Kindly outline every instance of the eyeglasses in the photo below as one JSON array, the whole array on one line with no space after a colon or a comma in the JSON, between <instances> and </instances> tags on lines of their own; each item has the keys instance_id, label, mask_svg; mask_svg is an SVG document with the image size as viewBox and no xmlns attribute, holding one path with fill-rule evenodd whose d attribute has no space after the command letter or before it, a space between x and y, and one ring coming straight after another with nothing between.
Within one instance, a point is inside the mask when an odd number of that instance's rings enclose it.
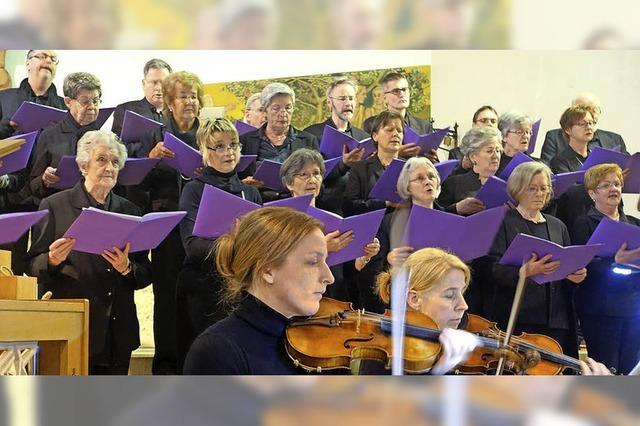
<instances>
[{"instance_id":1,"label":"eyeglasses","mask_svg":"<svg viewBox=\"0 0 640 426\"><path fill-rule=\"evenodd\" d=\"M580 122L575 124L575 125L583 128L594 127L597 125L597 122L591 121L582 121Z\"/></svg>"},{"instance_id":2,"label":"eyeglasses","mask_svg":"<svg viewBox=\"0 0 640 426\"><path fill-rule=\"evenodd\" d=\"M96 106L100 105L102 101L101 98L97 97L97 98L90 99L86 98L75 98L76 102L78 102L81 106L85 108L91 105L95 105Z\"/></svg>"},{"instance_id":3,"label":"eyeglasses","mask_svg":"<svg viewBox=\"0 0 640 426\"><path fill-rule=\"evenodd\" d=\"M530 136L532 133L532 131L530 130L525 130L519 129L517 130L509 130L508 133L511 133L519 135L521 137L525 135L525 134Z\"/></svg>"},{"instance_id":4,"label":"eyeglasses","mask_svg":"<svg viewBox=\"0 0 640 426\"><path fill-rule=\"evenodd\" d=\"M319 171L314 171L313 173L303 172L294 174L294 177L298 177L303 180L307 181L313 178L313 179L318 180L322 180L323 176L321 172Z\"/></svg>"},{"instance_id":5,"label":"eyeglasses","mask_svg":"<svg viewBox=\"0 0 640 426\"><path fill-rule=\"evenodd\" d=\"M43 53L42 53L31 55L29 59L36 58L39 60L43 61L47 59L50 59L53 64L58 64L60 59L56 56Z\"/></svg>"},{"instance_id":6,"label":"eyeglasses","mask_svg":"<svg viewBox=\"0 0 640 426\"><path fill-rule=\"evenodd\" d=\"M427 175L429 176L421 175L420 175L413 179L410 179L409 182L416 182L422 184L423 184L428 181L432 180L436 180L436 176L432 174Z\"/></svg>"},{"instance_id":7,"label":"eyeglasses","mask_svg":"<svg viewBox=\"0 0 640 426\"><path fill-rule=\"evenodd\" d=\"M391 90L384 92L386 94L392 94L396 96L400 96L400 95L405 93L409 91L409 87L406 87L402 88L395 88Z\"/></svg>"},{"instance_id":8,"label":"eyeglasses","mask_svg":"<svg viewBox=\"0 0 640 426\"><path fill-rule=\"evenodd\" d=\"M347 101L351 102L355 101L355 96L340 96L338 97L329 97L332 99L342 102L347 102Z\"/></svg>"},{"instance_id":9,"label":"eyeglasses","mask_svg":"<svg viewBox=\"0 0 640 426\"><path fill-rule=\"evenodd\" d=\"M192 102L197 103L199 102L197 95L181 95L176 97L176 99L177 99L184 103Z\"/></svg>"},{"instance_id":10,"label":"eyeglasses","mask_svg":"<svg viewBox=\"0 0 640 426\"><path fill-rule=\"evenodd\" d=\"M602 183L595 188L598 190L610 190L612 186L613 187L617 189L621 189L623 185L622 183L618 182L604 182Z\"/></svg>"},{"instance_id":11,"label":"eyeglasses","mask_svg":"<svg viewBox=\"0 0 640 426\"><path fill-rule=\"evenodd\" d=\"M215 152L218 154L223 154L227 151L236 151L240 149L242 145L238 143L232 143L229 145L221 145L223 144L213 146L213 147L206 146L207 149Z\"/></svg>"},{"instance_id":12,"label":"eyeglasses","mask_svg":"<svg viewBox=\"0 0 640 426\"><path fill-rule=\"evenodd\" d=\"M551 191L551 187L547 185L546 185L538 187L539 186L529 186L526 191L530 194L535 194L539 192L546 194L547 193Z\"/></svg>"},{"instance_id":13,"label":"eyeglasses","mask_svg":"<svg viewBox=\"0 0 640 426\"><path fill-rule=\"evenodd\" d=\"M480 118L475 121L484 124L495 124L497 123L497 119L495 118Z\"/></svg>"},{"instance_id":14,"label":"eyeglasses","mask_svg":"<svg viewBox=\"0 0 640 426\"><path fill-rule=\"evenodd\" d=\"M286 113L287 115L291 115L293 110L293 106L289 105L288 105L283 108L279 106L275 106L268 109L276 115L281 113L282 112Z\"/></svg>"}]
</instances>

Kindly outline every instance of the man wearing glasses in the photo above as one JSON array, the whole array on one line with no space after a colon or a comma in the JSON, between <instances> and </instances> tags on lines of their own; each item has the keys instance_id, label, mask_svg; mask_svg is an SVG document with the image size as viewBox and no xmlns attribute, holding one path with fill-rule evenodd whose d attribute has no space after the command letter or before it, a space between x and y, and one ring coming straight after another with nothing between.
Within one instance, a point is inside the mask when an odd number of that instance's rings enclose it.
<instances>
[{"instance_id":1,"label":"man wearing glasses","mask_svg":"<svg viewBox=\"0 0 640 426\"><path fill-rule=\"evenodd\" d=\"M617 150L624 153L628 153L625 143L621 135L610 131L599 129L597 127L602 111L599 99L594 95L590 93L583 93L572 100L571 107L585 107L591 114L595 124L593 137L589 143L589 150L596 145L603 148ZM561 128L549 130L546 134L541 154L541 160L551 166L551 161L569 147L569 142L564 136Z\"/></svg>"},{"instance_id":2,"label":"man wearing glasses","mask_svg":"<svg viewBox=\"0 0 640 426\"><path fill-rule=\"evenodd\" d=\"M114 119L111 131L119 135L121 135L122 127L125 111L128 110L137 113L145 117L163 123L162 110L163 106L162 85L163 80L172 72L171 66L163 60L154 58L148 61L144 66L143 71L142 88L144 95L143 99L126 102L117 106L114 113Z\"/></svg>"}]
</instances>

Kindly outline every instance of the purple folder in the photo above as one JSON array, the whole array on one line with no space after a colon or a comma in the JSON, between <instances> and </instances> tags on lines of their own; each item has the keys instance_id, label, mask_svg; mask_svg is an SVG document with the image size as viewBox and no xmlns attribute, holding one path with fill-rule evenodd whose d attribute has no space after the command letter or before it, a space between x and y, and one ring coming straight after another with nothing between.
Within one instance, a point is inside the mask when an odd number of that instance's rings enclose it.
<instances>
[{"instance_id":1,"label":"purple folder","mask_svg":"<svg viewBox=\"0 0 640 426\"><path fill-rule=\"evenodd\" d=\"M308 193L307 195L295 197L291 197L273 201L265 203L263 207L285 207L290 208L307 214L313 195Z\"/></svg>"},{"instance_id":2,"label":"purple folder","mask_svg":"<svg viewBox=\"0 0 640 426\"><path fill-rule=\"evenodd\" d=\"M48 214L49 210L41 210L33 212L24 212L0 214L0 244L12 243L16 241L32 227L36 223Z\"/></svg>"},{"instance_id":3,"label":"purple folder","mask_svg":"<svg viewBox=\"0 0 640 426\"><path fill-rule=\"evenodd\" d=\"M115 107L101 107L99 110L98 115L94 123L94 124L97 129L101 129L102 127L115 110Z\"/></svg>"},{"instance_id":4,"label":"purple folder","mask_svg":"<svg viewBox=\"0 0 640 426\"><path fill-rule=\"evenodd\" d=\"M24 101L10 119L18 123L20 132L28 133L47 128L57 123L63 119L67 113L65 110L60 109L44 105L37 104L32 102Z\"/></svg>"},{"instance_id":5,"label":"purple folder","mask_svg":"<svg viewBox=\"0 0 640 426\"><path fill-rule=\"evenodd\" d=\"M74 186L81 180L82 176L75 156L64 155L61 159L56 168L55 174L60 177L60 180L51 186L54 188L59 189L66 189L71 188Z\"/></svg>"},{"instance_id":6,"label":"purple folder","mask_svg":"<svg viewBox=\"0 0 640 426\"><path fill-rule=\"evenodd\" d=\"M635 194L640 193L640 153L634 153L630 158L627 163L626 168L629 168L629 173L624 180L624 184L623 193L631 193Z\"/></svg>"},{"instance_id":7,"label":"purple folder","mask_svg":"<svg viewBox=\"0 0 640 426\"><path fill-rule=\"evenodd\" d=\"M340 157L332 158L333 159L324 160L325 172L323 178L326 178L340 162L342 159L341 155Z\"/></svg>"},{"instance_id":8,"label":"purple folder","mask_svg":"<svg viewBox=\"0 0 640 426\"><path fill-rule=\"evenodd\" d=\"M20 146L19 150L4 157L0 158L0 176L6 174L13 173L21 170L26 167L36 139L39 131L33 131L33 132L13 136L7 139L25 139L25 143Z\"/></svg>"},{"instance_id":9,"label":"purple folder","mask_svg":"<svg viewBox=\"0 0 640 426\"><path fill-rule=\"evenodd\" d=\"M563 247L555 243L536 237L519 233L513 240L499 262L499 264L519 267L531 258L532 253L536 253L538 259L549 254L553 255L550 261L560 261L560 266L551 274L540 274L530 277L535 283L542 284L553 281L561 280L590 263L594 256L598 253L601 248L601 244Z\"/></svg>"},{"instance_id":10,"label":"purple folder","mask_svg":"<svg viewBox=\"0 0 640 426\"><path fill-rule=\"evenodd\" d=\"M331 158L342 157L343 146L346 146L349 152L358 148L364 148L363 158L368 157L375 149L370 137L360 141L355 139L349 135L325 124L320 144L320 151L325 158Z\"/></svg>"},{"instance_id":11,"label":"purple folder","mask_svg":"<svg viewBox=\"0 0 640 426\"><path fill-rule=\"evenodd\" d=\"M627 243L627 250L631 250L640 247L640 227L630 224L616 221L604 216L586 244L602 244L597 256L606 257L614 257L616 253L621 247L623 243Z\"/></svg>"},{"instance_id":12,"label":"purple folder","mask_svg":"<svg viewBox=\"0 0 640 426\"><path fill-rule=\"evenodd\" d=\"M243 155L245 154L241 155L239 160L238 163L235 168L236 172L241 172L245 170L249 165L256 161L257 157L257 155Z\"/></svg>"},{"instance_id":13,"label":"purple folder","mask_svg":"<svg viewBox=\"0 0 640 426\"><path fill-rule=\"evenodd\" d=\"M405 232L404 242L417 250L426 247L438 247L456 254L464 261L469 261L487 254L501 225L507 210L506 206L486 210L467 217L463 217L458 215L414 205L411 211Z\"/></svg>"},{"instance_id":14,"label":"purple folder","mask_svg":"<svg viewBox=\"0 0 640 426\"><path fill-rule=\"evenodd\" d=\"M325 224L324 234L337 230L342 233L353 230L355 238L347 246L336 252L329 253L327 260L327 264L331 266L343 263L364 255L364 247L373 241L377 233L386 210L382 209L346 218L341 217L332 213L310 206L308 213Z\"/></svg>"},{"instance_id":15,"label":"purple folder","mask_svg":"<svg viewBox=\"0 0 640 426\"><path fill-rule=\"evenodd\" d=\"M260 207L259 205L234 195L210 185L205 185L193 230L193 235L203 238L214 239L230 231L236 219Z\"/></svg>"},{"instance_id":16,"label":"purple folder","mask_svg":"<svg viewBox=\"0 0 640 426\"><path fill-rule=\"evenodd\" d=\"M599 147L595 147L591 152L580 169L581 170L586 171L593 166L606 163L614 163L619 165L622 169L626 168L630 159L629 155L617 151Z\"/></svg>"},{"instance_id":17,"label":"purple folder","mask_svg":"<svg viewBox=\"0 0 640 426\"><path fill-rule=\"evenodd\" d=\"M437 163L434 165L439 174L441 183L452 173L452 172L457 166L460 162L460 160L452 159L453 160L448 160Z\"/></svg>"},{"instance_id":18,"label":"purple folder","mask_svg":"<svg viewBox=\"0 0 640 426\"><path fill-rule=\"evenodd\" d=\"M236 120L234 124L235 124L236 129L238 132L239 136L255 131L257 128L250 125L240 120Z\"/></svg>"},{"instance_id":19,"label":"purple folder","mask_svg":"<svg viewBox=\"0 0 640 426\"><path fill-rule=\"evenodd\" d=\"M159 163L160 159L148 158L128 158L125 163L124 167L119 172L117 182L120 185L136 185L140 184L152 169Z\"/></svg>"},{"instance_id":20,"label":"purple folder","mask_svg":"<svg viewBox=\"0 0 640 426\"><path fill-rule=\"evenodd\" d=\"M175 153L175 158L163 158L164 163L177 170L182 174L191 178L195 177L195 170L198 168L203 166L202 156L200 152L182 141L169 132L164 132L164 147L169 149Z\"/></svg>"},{"instance_id":21,"label":"purple folder","mask_svg":"<svg viewBox=\"0 0 640 426\"><path fill-rule=\"evenodd\" d=\"M359 148L364 148L364 152L362 157L363 159L367 158L376 151L376 147L371 137L363 139L359 142L358 147Z\"/></svg>"},{"instance_id":22,"label":"purple folder","mask_svg":"<svg viewBox=\"0 0 640 426\"><path fill-rule=\"evenodd\" d=\"M534 152L541 122L542 119L538 119L537 121L532 124L532 130L530 138L529 146L527 150L527 154L530 154Z\"/></svg>"},{"instance_id":23,"label":"purple folder","mask_svg":"<svg viewBox=\"0 0 640 426\"><path fill-rule=\"evenodd\" d=\"M563 173L552 176L553 195L554 199L556 199L563 195L567 190L577 183L583 180L584 175L585 171L579 171Z\"/></svg>"},{"instance_id":24,"label":"purple folder","mask_svg":"<svg viewBox=\"0 0 640 426\"><path fill-rule=\"evenodd\" d=\"M475 198L483 202L486 208L489 209L503 205L508 201L513 201L507 192L507 186L505 181L492 175L485 183L475 196Z\"/></svg>"},{"instance_id":25,"label":"purple folder","mask_svg":"<svg viewBox=\"0 0 640 426\"><path fill-rule=\"evenodd\" d=\"M136 142L140 141L143 135L148 132L162 126L162 124L154 120L150 119L130 110L125 110L120 137L126 143Z\"/></svg>"},{"instance_id":26,"label":"purple folder","mask_svg":"<svg viewBox=\"0 0 640 426\"><path fill-rule=\"evenodd\" d=\"M64 238L76 238L76 244L72 250L100 255L104 250L112 251L114 246L123 250L127 242L131 243L130 253L156 248L187 213L183 211L151 213L141 217L105 211L91 207L84 210L64 234Z\"/></svg>"},{"instance_id":27,"label":"purple folder","mask_svg":"<svg viewBox=\"0 0 640 426\"><path fill-rule=\"evenodd\" d=\"M258 166L252 178L262 181L265 187L278 191L282 191L286 190L282 182L280 175L280 171L282 164L271 160L263 160Z\"/></svg>"},{"instance_id":28,"label":"purple folder","mask_svg":"<svg viewBox=\"0 0 640 426\"><path fill-rule=\"evenodd\" d=\"M403 144L414 143L421 147L423 153L427 153L439 147L449 130L449 128L440 129L433 132L422 135L417 134L414 130L407 126L404 126L404 135Z\"/></svg>"},{"instance_id":29,"label":"purple folder","mask_svg":"<svg viewBox=\"0 0 640 426\"><path fill-rule=\"evenodd\" d=\"M396 203L400 203L402 200L397 193L397 182L403 167L404 167L405 161L397 159L393 159L389 165L385 170L369 193L369 199L378 199Z\"/></svg>"},{"instance_id":30,"label":"purple folder","mask_svg":"<svg viewBox=\"0 0 640 426\"><path fill-rule=\"evenodd\" d=\"M518 165L528 162L533 161L529 156L521 152L517 152L512 159L507 165L500 175L500 178L506 181L509 177L513 171Z\"/></svg>"}]
</instances>

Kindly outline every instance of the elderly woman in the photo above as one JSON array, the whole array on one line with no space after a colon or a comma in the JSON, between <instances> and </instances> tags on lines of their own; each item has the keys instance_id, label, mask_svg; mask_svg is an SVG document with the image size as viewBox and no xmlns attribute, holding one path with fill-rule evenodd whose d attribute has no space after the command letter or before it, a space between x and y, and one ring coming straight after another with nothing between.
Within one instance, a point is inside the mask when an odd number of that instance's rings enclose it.
<instances>
[{"instance_id":1,"label":"elderly woman","mask_svg":"<svg viewBox=\"0 0 640 426\"><path fill-rule=\"evenodd\" d=\"M498 128L502 134L503 152L500 159L500 165L496 174L500 175L505 168L516 154L519 152L526 154L529 148L529 144L532 132L532 121L530 117L518 111L510 111L500 116L498 123Z\"/></svg>"},{"instance_id":2,"label":"elderly woman","mask_svg":"<svg viewBox=\"0 0 640 426\"><path fill-rule=\"evenodd\" d=\"M152 371L156 374L173 374L177 373L176 360L175 314L176 310L176 281L185 256L179 231L176 227L169 235L152 253L154 305L154 331L155 351ZM140 146L135 150L134 157L167 158L175 155L172 151L164 146L164 131L169 132L191 147L198 149L196 136L199 126L198 114L203 103L203 84L195 74L184 71L171 73L162 82L164 126L148 133L142 138ZM147 177L139 187L129 187L128 196L142 206L144 211L168 211L177 210L182 188L190 180L161 162Z\"/></svg>"},{"instance_id":3,"label":"elderly woman","mask_svg":"<svg viewBox=\"0 0 640 426\"><path fill-rule=\"evenodd\" d=\"M30 175L30 186L32 194L36 197L41 199L57 191L51 187L61 179L55 174L57 166L63 156L68 155L76 155L77 142L86 132L97 129L94 123L97 119L102 96L101 84L97 77L89 73L83 72L76 72L66 76L63 83L64 102L69 110L63 120L52 127L43 131L38 138L33 156L33 165Z\"/></svg>"},{"instance_id":4,"label":"elderly woman","mask_svg":"<svg viewBox=\"0 0 640 426\"><path fill-rule=\"evenodd\" d=\"M223 283L216 271L212 253L215 241L193 235L193 230L205 185L210 185L247 200L260 204L261 200L258 190L241 182L235 170L240 157L240 146L238 133L234 125L227 119L221 118L201 123L195 137L206 166L200 175L185 185L181 195L179 208L188 213L180 225L180 233L186 256L184 265L178 276L177 291L177 372L181 372L186 354L193 340L209 326L226 316L220 302Z\"/></svg>"},{"instance_id":5,"label":"elderly woman","mask_svg":"<svg viewBox=\"0 0 640 426\"><path fill-rule=\"evenodd\" d=\"M640 259L640 248L628 249L624 243L613 257L596 257L587 267L588 275L585 281L576 292L575 301L580 324L590 356L594 357L615 368L619 373L626 374L640 361L640 288L637 275L629 275L617 274L612 271L614 263L621 264L637 263ZM585 174L584 185L595 204L586 214L576 219L571 234L573 244L585 244L589 239L604 217L623 223L640 226L640 220L632 216L626 215L621 207L623 181L623 175L619 166L614 164L602 164L590 168Z\"/></svg>"},{"instance_id":6,"label":"elderly woman","mask_svg":"<svg viewBox=\"0 0 640 426\"><path fill-rule=\"evenodd\" d=\"M316 206L316 202L321 190L325 169L323 159L319 152L308 149L300 149L292 154L283 164L281 170L282 183L288 188L293 197L308 195L313 195L311 205ZM348 300L355 301L353 287L350 283L353 273L353 265L356 271L361 271L378 252L380 247L379 241L375 239L364 247L364 255L356 259L354 263L341 264L330 267L336 281L329 291L328 296L341 300ZM352 231L341 233L337 230L325 235L328 252L335 252L347 246L354 238ZM345 278L345 273L350 276Z\"/></svg>"},{"instance_id":7,"label":"elderly woman","mask_svg":"<svg viewBox=\"0 0 640 426\"><path fill-rule=\"evenodd\" d=\"M211 326L195 340L186 358L184 374L294 374L303 372L287 356L284 345L285 330L291 318L298 316L312 316L319 310L320 299L334 279L326 263L327 249L322 223L305 214L285 208L269 207L252 211L242 218L234 229L228 234L219 238L216 244L215 257L218 270L226 281L225 296L228 303L236 308L228 317Z\"/></svg>"},{"instance_id":8,"label":"elderly woman","mask_svg":"<svg viewBox=\"0 0 640 426\"><path fill-rule=\"evenodd\" d=\"M484 203L473 197L490 177L495 175L499 166L502 149L502 139L500 131L496 127L482 126L468 131L463 138L461 146L462 153L472 161L472 169L465 174L453 175L446 179L442 185L442 191L438 199L439 203L449 212L464 215L470 215L484 209Z\"/></svg>"},{"instance_id":9,"label":"elderly woman","mask_svg":"<svg viewBox=\"0 0 640 426\"><path fill-rule=\"evenodd\" d=\"M518 207L508 211L494 241L490 253L493 263L491 276L484 281L493 284L493 318L503 330L506 328L518 279L518 267L500 265L498 262L516 236L520 233L534 236L564 246L571 245L568 229L561 221L550 215L540 212L552 197L551 172L547 166L538 162L529 162L517 166L507 181L508 194L518 203ZM578 354L576 320L573 304L573 294L576 286L586 278L586 268L569 275L565 279L541 285L528 280L515 327L515 332L540 333L554 338L562 346L564 353L576 358ZM550 255L539 257L533 252L527 264L527 278L534 275L551 273L559 267L559 261L550 261Z\"/></svg>"},{"instance_id":10,"label":"elderly woman","mask_svg":"<svg viewBox=\"0 0 640 426\"><path fill-rule=\"evenodd\" d=\"M76 240L62 237L84 208L93 207L113 212L139 216L139 210L134 204L112 192L119 172L127 157L126 150L114 133L103 131L89 131L78 142L76 161L84 178L74 188L60 192L42 200L40 210L49 209L49 215L33 228L31 248L29 252L29 274L37 277L42 292L51 290L54 298L88 299L90 304L89 317L89 374L127 374L131 352L139 346L139 333L134 296L134 290L145 287L152 279L146 251L129 255L129 243L122 249L116 247L99 255L72 251Z\"/></svg>"},{"instance_id":11,"label":"elderly woman","mask_svg":"<svg viewBox=\"0 0 640 426\"><path fill-rule=\"evenodd\" d=\"M266 116L266 123L256 131L245 134L241 137L242 149L242 154L249 155L257 155L257 162L266 159L283 163L291 153L300 148L307 148L319 150L319 142L314 135L294 128L291 124L295 103L295 93L288 85L281 83L271 83L264 88L261 94L261 104ZM262 183L251 176L255 170L255 164L244 171L244 183L258 187L262 187ZM271 200L278 197L273 194L266 194Z\"/></svg>"},{"instance_id":12,"label":"elderly woman","mask_svg":"<svg viewBox=\"0 0 640 426\"><path fill-rule=\"evenodd\" d=\"M397 112L384 111L376 116L373 121L371 137L376 147L376 154L354 164L350 171L345 190L343 209L345 215L350 216L388 207L395 207L394 203L377 199L370 199L368 195L388 165L398 157L403 138L404 124L402 116Z\"/></svg>"},{"instance_id":13,"label":"elderly woman","mask_svg":"<svg viewBox=\"0 0 640 426\"><path fill-rule=\"evenodd\" d=\"M498 119L498 113L491 105L483 105L475 111L472 120L472 128L487 126L497 127ZM467 157L463 155L459 147L455 147L449 151L449 159L455 159L460 160L460 164L454 170L451 174L464 174L473 167L471 162Z\"/></svg>"}]
</instances>

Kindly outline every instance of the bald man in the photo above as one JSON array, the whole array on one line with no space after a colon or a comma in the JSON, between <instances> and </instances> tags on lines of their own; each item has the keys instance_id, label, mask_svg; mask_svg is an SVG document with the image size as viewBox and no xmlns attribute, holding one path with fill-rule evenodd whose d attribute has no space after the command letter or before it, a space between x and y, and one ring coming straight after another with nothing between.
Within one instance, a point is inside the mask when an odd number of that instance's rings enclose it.
<instances>
[{"instance_id":1,"label":"bald man","mask_svg":"<svg viewBox=\"0 0 640 426\"><path fill-rule=\"evenodd\" d=\"M568 142L563 136L562 130L560 128L549 130L546 134L541 154L541 160L548 165L554 157L569 147ZM594 136L589 145L589 149L598 146L604 148L616 150L627 154L626 146L622 137L618 134L613 132L600 129L596 129ZM580 106L584 107L590 111L597 125L599 121L602 111L599 99L594 95L590 93L582 93L572 100L571 106Z\"/></svg>"}]
</instances>

